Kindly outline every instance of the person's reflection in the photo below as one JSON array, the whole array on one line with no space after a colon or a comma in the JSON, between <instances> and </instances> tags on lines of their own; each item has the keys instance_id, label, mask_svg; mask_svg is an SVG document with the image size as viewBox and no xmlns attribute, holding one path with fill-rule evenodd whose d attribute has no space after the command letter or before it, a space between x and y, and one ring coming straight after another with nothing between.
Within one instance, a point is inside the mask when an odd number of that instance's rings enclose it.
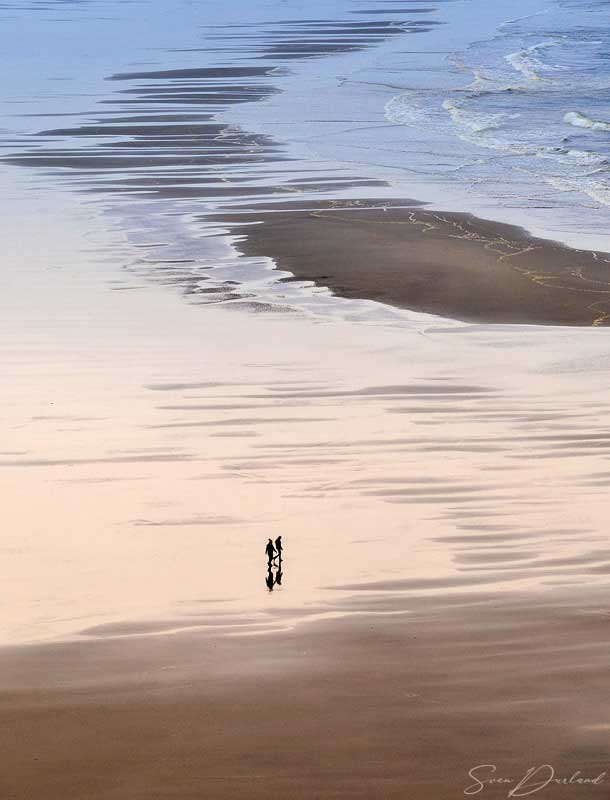
<instances>
[{"instance_id":1,"label":"person's reflection","mask_svg":"<svg viewBox=\"0 0 610 800\"><path fill-rule=\"evenodd\" d=\"M265 581L269 591L273 591L274 584L275 582L275 578L272 571L271 566L269 566L267 576Z\"/></svg>"}]
</instances>

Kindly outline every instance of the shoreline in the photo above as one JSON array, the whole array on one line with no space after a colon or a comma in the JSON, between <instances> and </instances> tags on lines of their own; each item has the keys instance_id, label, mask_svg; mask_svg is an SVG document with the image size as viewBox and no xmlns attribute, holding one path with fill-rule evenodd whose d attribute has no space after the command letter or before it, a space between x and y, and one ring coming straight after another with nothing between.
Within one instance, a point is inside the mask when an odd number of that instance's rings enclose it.
<instances>
[{"instance_id":1,"label":"shoreline","mask_svg":"<svg viewBox=\"0 0 610 800\"><path fill-rule=\"evenodd\" d=\"M542 325L606 326L610 324L610 255L574 249L560 243L533 237L521 228L456 212L442 213L426 209L418 201L359 201L322 201L296 206L279 203L263 205L250 212L216 214L211 218L225 221L235 235L246 235L236 245L244 257L270 257L278 269L291 272L296 280L312 281L343 297L373 300L397 307L467 322Z\"/></svg>"}]
</instances>

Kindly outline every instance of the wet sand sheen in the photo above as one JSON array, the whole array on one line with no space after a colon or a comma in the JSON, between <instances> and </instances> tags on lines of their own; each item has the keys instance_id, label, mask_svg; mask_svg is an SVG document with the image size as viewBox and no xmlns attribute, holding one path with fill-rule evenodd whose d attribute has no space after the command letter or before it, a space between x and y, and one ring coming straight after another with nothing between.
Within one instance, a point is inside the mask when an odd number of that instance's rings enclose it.
<instances>
[{"instance_id":1,"label":"wet sand sheen","mask_svg":"<svg viewBox=\"0 0 610 800\"><path fill-rule=\"evenodd\" d=\"M2 684L3 716L13 735L5 742L5 757L13 765L3 781L9 796L63 800L68 797L108 798L200 798L202 793L225 800L274 796L296 798L416 798L420 800L450 800L479 784L467 773L478 765L496 765L496 774L517 783L532 766L542 766L537 779L568 778L575 773L598 784L564 787L552 784L542 795L554 798L606 797L609 778L605 679L609 648L606 616L593 598L579 608L558 599L542 605L525 596L497 605L492 594L474 603L458 598L452 607L439 601L407 604L396 597L382 607L387 615L318 622L278 636L218 637L213 632L164 635L140 638L124 638L4 651ZM486 785L483 797L504 798L511 785ZM474 772L481 779L495 776L489 767Z\"/></svg>"}]
</instances>

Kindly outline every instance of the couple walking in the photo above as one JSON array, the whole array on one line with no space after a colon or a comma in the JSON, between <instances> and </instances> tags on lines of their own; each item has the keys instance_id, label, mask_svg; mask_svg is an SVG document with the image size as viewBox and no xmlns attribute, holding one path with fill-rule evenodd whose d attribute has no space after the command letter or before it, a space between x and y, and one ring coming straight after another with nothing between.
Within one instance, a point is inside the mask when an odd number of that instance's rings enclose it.
<instances>
[{"instance_id":1,"label":"couple walking","mask_svg":"<svg viewBox=\"0 0 610 800\"><path fill-rule=\"evenodd\" d=\"M275 545L270 537L265 549L268 560L268 566L270 567L277 557L281 563L282 557L282 539L279 535L275 540Z\"/></svg>"}]
</instances>

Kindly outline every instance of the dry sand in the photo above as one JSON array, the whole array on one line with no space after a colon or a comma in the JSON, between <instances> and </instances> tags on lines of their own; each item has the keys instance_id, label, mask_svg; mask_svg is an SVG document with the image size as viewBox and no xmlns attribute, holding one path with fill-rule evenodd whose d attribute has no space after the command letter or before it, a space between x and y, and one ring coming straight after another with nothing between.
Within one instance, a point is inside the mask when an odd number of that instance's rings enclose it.
<instances>
[{"instance_id":1,"label":"dry sand","mask_svg":"<svg viewBox=\"0 0 610 800\"><path fill-rule=\"evenodd\" d=\"M291 272L296 277L329 287L340 296L375 300L387 304L467 321L575 325L608 325L610 310L610 283L608 279L609 255L571 249L561 244L528 236L522 229L457 213L442 213L415 207L395 207L391 201L383 208L379 202L318 203L315 208L293 210L295 205L281 205L227 218L235 222L258 222L236 232L247 232L247 238L239 247L246 256L270 256L279 268Z\"/></svg>"}]
</instances>

